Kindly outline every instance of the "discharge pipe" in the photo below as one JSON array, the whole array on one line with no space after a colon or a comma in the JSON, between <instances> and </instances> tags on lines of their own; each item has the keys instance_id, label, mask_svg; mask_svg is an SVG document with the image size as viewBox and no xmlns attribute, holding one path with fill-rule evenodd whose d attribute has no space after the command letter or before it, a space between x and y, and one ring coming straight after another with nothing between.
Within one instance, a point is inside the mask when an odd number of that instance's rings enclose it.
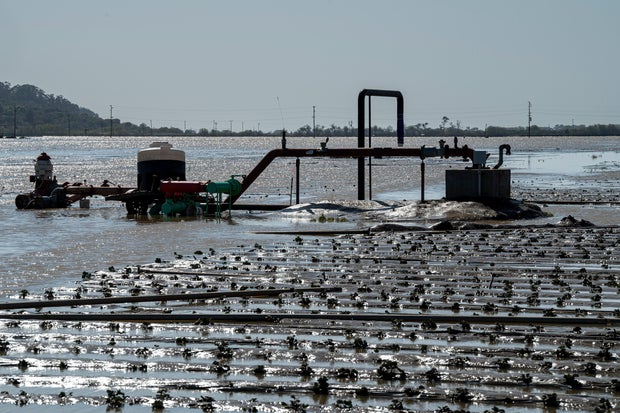
<instances>
[{"instance_id":1,"label":"discharge pipe","mask_svg":"<svg viewBox=\"0 0 620 413\"><path fill-rule=\"evenodd\" d=\"M497 164L492 168L494 169L498 169L503 163L503 158L504 150L506 155L510 155L511 153L511 148L509 144L501 144L499 148L499 160Z\"/></svg>"}]
</instances>

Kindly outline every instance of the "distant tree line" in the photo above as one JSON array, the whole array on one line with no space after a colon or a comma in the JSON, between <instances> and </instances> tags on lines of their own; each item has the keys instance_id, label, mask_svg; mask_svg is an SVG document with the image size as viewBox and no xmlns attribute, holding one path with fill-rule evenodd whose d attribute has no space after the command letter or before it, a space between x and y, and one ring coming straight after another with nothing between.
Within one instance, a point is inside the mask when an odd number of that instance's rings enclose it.
<instances>
[{"instance_id":1,"label":"distant tree line","mask_svg":"<svg viewBox=\"0 0 620 413\"><path fill-rule=\"evenodd\" d=\"M489 126L485 129L480 129L476 127L442 127L432 128L425 124L409 125L405 127L405 136L428 136L433 137L462 136L477 137L482 136L493 137L516 136L528 136L528 127L511 127ZM610 124L606 125L596 124L594 125L558 125L551 127L543 127L532 125L529 132L531 136L620 136L620 124ZM335 126L325 127L317 125L316 136L357 136L357 128L341 127ZM392 127L381 128L377 126L372 126L372 136L395 136L397 131ZM289 134L295 136L313 136L312 128L308 124Z\"/></svg>"},{"instance_id":2,"label":"distant tree line","mask_svg":"<svg viewBox=\"0 0 620 413\"><path fill-rule=\"evenodd\" d=\"M236 132L211 129L188 130L172 127L151 128L144 123L137 125L117 119L103 119L89 109L83 108L69 101L62 96L55 96L31 85L18 85L12 86L7 82L0 82L0 137L54 135L58 136L85 135L103 136L112 134L116 136L281 136L282 130L266 131L248 130ZM453 122L446 116L442 116L437 128L430 127L428 122L405 126L405 136L429 136L434 137L457 136L487 136L492 137L515 136L528 136L528 128L523 126L511 127L489 126L485 129L474 127L462 127L460 121ZM620 124L596 125L559 125L544 127L532 125L529 132L533 136L620 136ZM332 125L328 126L318 125L313 129L309 124L287 132L288 136L319 137L342 136L357 136L357 127ZM396 136L396 130L390 126L386 127L372 126L372 136Z\"/></svg>"},{"instance_id":3,"label":"distant tree line","mask_svg":"<svg viewBox=\"0 0 620 413\"><path fill-rule=\"evenodd\" d=\"M0 134L7 136L17 135L22 136L55 135L82 134L88 130L100 132L105 128L106 122L93 112L72 103L63 97L47 94L37 87L30 85L12 86L8 83L0 83ZM109 126L109 119L106 124Z\"/></svg>"}]
</instances>

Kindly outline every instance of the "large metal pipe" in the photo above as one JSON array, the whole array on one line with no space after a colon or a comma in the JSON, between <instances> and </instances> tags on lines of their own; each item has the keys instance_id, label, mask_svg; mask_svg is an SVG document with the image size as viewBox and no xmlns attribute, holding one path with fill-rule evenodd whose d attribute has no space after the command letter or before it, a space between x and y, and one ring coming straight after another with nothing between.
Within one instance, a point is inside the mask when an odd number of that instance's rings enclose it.
<instances>
[{"instance_id":1,"label":"large metal pipe","mask_svg":"<svg viewBox=\"0 0 620 413\"><path fill-rule=\"evenodd\" d=\"M309 157L354 158L363 159L370 156L379 157L418 157L422 158L431 157L441 157L445 158L456 157L468 158L472 161L474 151L466 146L459 148L450 148L446 146L442 148L348 148L322 149L275 149L267 153L259 163L245 177L242 182L241 191L237 194L231 195L233 204L251 185L270 164L275 159L280 157L299 158ZM229 203L228 199L223 203Z\"/></svg>"},{"instance_id":2,"label":"large metal pipe","mask_svg":"<svg viewBox=\"0 0 620 413\"><path fill-rule=\"evenodd\" d=\"M492 168L494 169L498 169L503 163L503 156L505 150L506 155L510 155L511 153L511 148L509 144L501 144L499 148L499 160L497 164Z\"/></svg>"},{"instance_id":3,"label":"large metal pipe","mask_svg":"<svg viewBox=\"0 0 620 413\"><path fill-rule=\"evenodd\" d=\"M401 92L389 90L363 89L358 96L358 147L362 148L365 147L365 96L374 96L393 97L397 99L397 143L400 148L404 143L404 100ZM358 200L365 200L365 162L363 158L358 158Z\"/></svg>"},{"instance_id":4,"label":"large metal pipe","mask_svg":"<svg viewBox=\"0 0 620 413\"><path fill-rule=\"evenodd\" d=\"M83 185L81 186L70 185L63 187L67 195L80 195L81 197L98 195L102 196L106 196L120 194L124 193L135 188L128 187L112 186L97 186Z\"/></svg>"},{"instance_id":5,"label":"large metal pipe","mask_svg":"<svg viewBox=\"0 0 620 413\"><path fill-rule=\"evenodd\" d=\"M421 192L421 202L425 202L425 164L423 159L420 166L421 182L421 188L420 186Z\"/></svg>"},{"instance_id":6,"label":"large metal pipe","mask_svg":"<svg viewBox=\"0 0 620 413\"><path fill-rule=\"evenodd\" d=\"M292 288L256 290L232 291L205 292L201 293L169 294L136 296L130 296L108 297L77 299L47 300L6 302L0 303L0 310L28 309L58 307L81 306L107 304L120 304L150 302L171 301L183 301L198 300L217 299L233 297L268 297L281 294L307 292L341 292L343 288L337 287L309 287L305 288Z\"/></svg>"},{"instance_id":7,"label":"large metal pipe","mask_svg":"<svg viewBox=\"0 0 620 413\"><path fill-rule=\"evenodd\" d=\"M296 160L296 185L295 189L296 195L296 204L297 206L300 202L300 192L299 194L300 188L300 160L298 157Z\"/></svg>"},{"instance_id":8,"label":"large metal pipe","mask_svg":"<svg viewBox=\"0 0 620 413\"><path fill-rule=\"evenodd\" d=\"M395 321L401 321L407 323L422 323L431 321L437 323L453 324L460 323L495 325L499 324L522 325L573 326L602 326L610 328L620 326L620 319L607 317L602 318L566 317L519 316L475 315L429 314L394 313L388 314L367 312L367 313L352 314L344 312L305 313L236 313L211 312L186 314L152 313L46 313L0 313L0 319L23 320L36 320L82 322L110 322L200 324L209 323L281 323L285 321L295 324L299 324L301 320L340 320L344 322L356 321L393 323Z\"/></svg>"},{"instance_id":9,"label":"large metal pipe","mask_svg":"<svg viewBox=\"0 0 620 413\"><path fill-rule=\"evenodd\" d=\"M368 89L363 89L358 96L358 147L364 147L365 136L364 132L365 116L365 96L374 96L393 97L397 99L397 139L399 147L403 146L404 142L404 101L402 93L399 91L386 90Z\"/></svg>"}]
</instances>

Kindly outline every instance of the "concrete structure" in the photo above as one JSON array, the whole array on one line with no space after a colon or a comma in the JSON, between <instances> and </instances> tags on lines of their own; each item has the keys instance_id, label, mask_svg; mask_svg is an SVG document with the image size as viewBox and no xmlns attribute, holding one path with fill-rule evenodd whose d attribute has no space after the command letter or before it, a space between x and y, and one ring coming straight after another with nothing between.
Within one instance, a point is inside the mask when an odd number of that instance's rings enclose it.
<instances>
[{"instance_id":1,"label":"concrete structure","mask_svg":"<svg viewBox=\"0 0 620 413\"><path fill-rule=\"evenodd\" d=\"M466 200L489 199L510 199L511 195L511 190L510 169L466 169L462 170L446 170L446 200Z\"/></svg>"}]
</instances>

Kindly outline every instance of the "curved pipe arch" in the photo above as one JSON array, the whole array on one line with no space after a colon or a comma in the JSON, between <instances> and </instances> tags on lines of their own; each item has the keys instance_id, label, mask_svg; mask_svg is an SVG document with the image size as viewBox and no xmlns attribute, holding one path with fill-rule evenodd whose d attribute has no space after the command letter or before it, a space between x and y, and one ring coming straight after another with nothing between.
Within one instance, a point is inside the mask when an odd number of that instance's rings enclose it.
<instances>
[{"instance_id":1,"label":"curved pipe arch","mask_svg":"<svg viewBox=\"0 0 620 413\"><path fill-rule=\"evenodd\" d=\"M363 89L358 96L358 147L365 147L365 125L365 96L372 96L393 97L397 99L397 136L398 146L402 147L404 143L404 99L402 93L399 91L371 89Z\"/></svg>"},{"instance_id":2,"label":"curved pipe arch","mask_svg":"<svg viewBox=\"0 0 620 413\"><path fill-rule=\"evenodd\" d=\"M365 131L364 127L365 121L365 96L372 96L393 97L397 99L397 143L400 148L404 143L404 100L401 91L370 89L363 89L358 96L358 147L362 148L365 147ZM364 159L360 158L358 161L358 200L365 200L365 193L364 184L365 180Z\"/></svg>"}]
</instances>

